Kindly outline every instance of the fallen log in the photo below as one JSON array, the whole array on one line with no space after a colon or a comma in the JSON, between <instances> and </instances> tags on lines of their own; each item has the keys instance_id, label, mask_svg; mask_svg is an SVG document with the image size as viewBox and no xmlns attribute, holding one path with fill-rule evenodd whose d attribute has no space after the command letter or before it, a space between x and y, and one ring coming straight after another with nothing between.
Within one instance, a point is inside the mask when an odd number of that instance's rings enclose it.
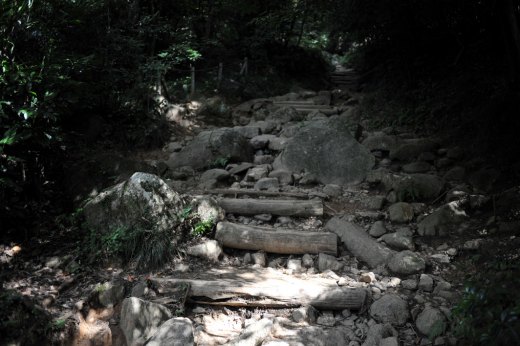
<instances>
[{"instance_id":1,"label":"fallen log","mask_svg":"<svg viewBox=\"0 0 520 346\"><path fill-rule=\"evenodd\" d=\"M201 194L212 194L219 195L217 194L226 195L245 195L258 196L279 197L305 198L307 198L310 196L306 193L288 192L263 191L254 190L248 189L211 189L209 190L200 191ZM198 194L198 191L193 192Z\"/></svg>"},{"instance_id":2,"label":"fallen log","mask_svg":"<svg viewBox=\"0 0 520 346\"><path fill-rule=\"evenodd\" d=\"M253 299L258 298L271 300L274 307L275 302L279 302L280 306L296 306L311 305L318 309L337 310L347 309L358 310L363 310L368 297L367 289L359 288L339 287L334 280L322 278L299 279L292 276L283 274L271 269L252 269L245 271L233 270L226 274L216 274L206 273L206 279L181 279L169 277L161 278L151 277L151 281L161 295L168 295L170 291L175 290L178 284L190 284L189 298L200 303L206 300L213 301L219 301L218 305L225 305L225 299L232 299L231 306L237 304L236 298Z\"/></svg>"},{"instance_id":3,"label":"fallen log","mask_svg":"<svg viewBox=\"0 0 520 346\"><path fill-rule=\"evenodd\" d=\"M324 253L333 255L337 255L337 235L333 233L323 232L306 232L291 230L277 230L270 228L243 225L226 222L218 222L215 237L223 246L232 248L248 250L262 250L270 253L289 254Z\"/></svg>"},{"instance_id":4,"label":"fallen log","mask_svg":"<svg viewBox=\"0 0 520 346\"><path fill-rule=\"evenodd\" d=\"M372 268L386 264L389 259L394 253L394 252L374 239L363 229L357 225L346 221L334 216L325 226L328 231L336 233L350 252L359 259L368 264Z\"/></svg>"},{"instance_id":5,"label":"fallen log","mask_svg":"<svg viewBox=\"0 0 520 346\"><path fill-rule=\"evenodd\" d=\"M246 215L269 214L285 216L319 216L323 215L323 204L321 200L309 200L305 201L297 200L278 200L242 199L234 199L224 198L219 201L220 205L226 212Z\"/></svg>"}]
</instances>

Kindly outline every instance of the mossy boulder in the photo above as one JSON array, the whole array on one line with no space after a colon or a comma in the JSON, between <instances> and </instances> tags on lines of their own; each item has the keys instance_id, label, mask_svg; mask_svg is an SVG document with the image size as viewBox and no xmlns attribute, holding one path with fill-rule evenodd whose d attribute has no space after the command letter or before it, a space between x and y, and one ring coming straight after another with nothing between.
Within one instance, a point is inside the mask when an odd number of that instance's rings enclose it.
<instances>
[{"instance_id":1,"label":"mossy boulder","mask_svg":"<svg viewBox=\"0 0 520 346\"><path fill-rule=\"evenodd\" d=\"M185 205L180 195L172 189L161 179L155 175L136 171L128 180L104 190L86 204L84 208L84 212L86 223L89 229L104 234L120 229L142 229L156 231L174 231L180 220Z\"/></svg>"}]
</instances>

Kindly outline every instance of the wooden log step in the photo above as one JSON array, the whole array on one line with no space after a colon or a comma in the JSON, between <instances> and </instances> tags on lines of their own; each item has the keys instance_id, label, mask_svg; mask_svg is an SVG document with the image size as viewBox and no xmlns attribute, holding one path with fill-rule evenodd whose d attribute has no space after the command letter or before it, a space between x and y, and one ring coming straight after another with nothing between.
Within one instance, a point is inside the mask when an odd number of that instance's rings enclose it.
<instances>
[{"instance_id":1,"label":"wooden log step","mask_svg":"<svg viewBox=\"0 0 520 346\"><path fill-rule=\"evenodd\" d=\"M286 107L291 107L297 109L312 109L310 110L317 109L332 109L333 107L322 105L316 105L312 104L306 105L301 104L297 105L289 105Z\"/></svg>"},{"instance_id":2,"label":"wooden log step","mask_svg":"<svg viewBox=\"0 0 520 346\"><path fill-rule=\"evenodd\" d=\"M299 101L274 101L273 104L276 105L303 105L313 105L315 104L314 101L310 100L301 100Z\"/></svg>"},{"instance_id":3,"label":"wooden log step","mask_svg":"<svg viewBox=\"0 0 520 346\"><path fill-rule=\"evenodd\" d=\"M260 250L271 253L286 254L302 254L311 253L315 254L322 253L330 254L335 256L337 253L337 235L329 232L306 232L293 230L277 229L265 227L251 226L226 222L218 222L215 239L220 242L223 246L237 249L250 250Z\"/></svg>"},{"instance_id":4,"label":"wooden log step","mask_svg":"<svg viewBox=\"0 0 520 346\"><path fill-rule=\"evenodd\" d=\"M246 215L269 214L284 216L319 216L323 215L323 204L321 200L309 200L305 201L299 200L287 200L265 199L239 199L223 198L218 201L220 205L226 212L230 213Z\"/></svg>"},{"instance_id":5,"label":"wooden log step","mask_svg":"<svg viewBox=\"0 0 520 346\"><path fill-rule=\"evenodd\" d=\"M276 301L282 307L294 307L306 305L311 305L318 309L337 310L349 309L354 310L362 310L366 305L369 294L367 290L360 288L339 287L333 279L320 278L316 277L303 279L284 274L270 268L250 268L246 271L233 268L226 272L213 270L208 271L203 279L183 279L171 277L151 277L151 281L161 295L168 295L170 291L175 291L177 286L189 284L190 288L188 295L190 299L195 300L200 303L206 301L210 302L219 301L219 305L225 305L226 299L232 299L230 305L236 304L238 298L243 298L244 304L251 302L248 306L255 306L253 301L269 299L273 305Z\"/></svg>"},{"instance_id":6,"label":"wooden log step","mask_svg":"<svg viewBox=\"0 0 520 346\"><path fill-rule=\"evenodd\" d=\"M323 114L328 115L332 115L340 113L338 112L340 111L336 108L333 108L329 109L296 109L297 112L301 114L307 114L314 111L318 111Z\"/></svg>"},{"instance_id":7,"label":"wooden log step","mask_svg":"<svg viewBox=\"0 0 520 346\"><path fill-rule=\"evenodd\" d=\"M190 192L192 194L198 194L225 195L232 195L236 196L241 195L260 196L273 197L280 197L303 198L309 198L309 194L305 193L279 191L264 191L248 189L210 189L208 190L203 190L199 191L195 190Z\"/></svg>"}]
</instances>

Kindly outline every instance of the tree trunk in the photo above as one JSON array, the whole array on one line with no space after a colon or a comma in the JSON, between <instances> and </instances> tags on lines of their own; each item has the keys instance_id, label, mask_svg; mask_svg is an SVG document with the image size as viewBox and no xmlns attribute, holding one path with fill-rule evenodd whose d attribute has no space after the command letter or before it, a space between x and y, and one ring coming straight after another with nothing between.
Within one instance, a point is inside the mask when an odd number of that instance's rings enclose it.
<instances>
[{"instance_id":1,"label":"tree trunk","mask_svg":"<svg viewBox=\"0 0 520 346\"><path fill-rule=\"evenodd\" d=\"M299 279L292 276L283 274L271 269L249 269L245 271L239 271L234 269L223 273L207 273L203 279L155 278L150 279L161 295L167 295L171 291L177 292L176 287L181 284L190 284L190 289L188 295L192 299L196 298L199 303L204 301L202 297L209 298L211 303L215 300L221 300L220 304L225 304L224 299L230 299L242 297L241 302L249 303L250 300L253 305L256 299L261 298L293 307L311 305L319 309L336 310L350 309L355 310L362 310L365 306L368 296L367 290L360 288L339 287L333 279L315 278ZM236 300L230 302L230 305L236 304Z\"/></svg>"},{"instance_id":2,"label":"tree trunk","mask_svg":"<svg viewBox=\"0 0 520 346\"><path fill-rule=\"evenodd\" d=\"M224 198L219 201L220 206L229 213L233 213L245 215L270 214L285 216L319 216L323 215L323 204L321 200L310 200L306 201L296 200L276 200L240 199L228 199Z\"/></svg>"},{"instance_id":3,"label":"tree trunk","mask_svg":"<svg viewBox=\"0 0 520 346\"><path fill-rule=\"evenodd\" d=\"M235 224L227 222L218 222L215 238L218 241L224 246L232 248L248 250L260 250L271 253L288 254L324 253L333 255L337 255L337 235L333 233L323 232L311 232L288 230L249 226L240 224Z\"/></svg>"}]
</instances>

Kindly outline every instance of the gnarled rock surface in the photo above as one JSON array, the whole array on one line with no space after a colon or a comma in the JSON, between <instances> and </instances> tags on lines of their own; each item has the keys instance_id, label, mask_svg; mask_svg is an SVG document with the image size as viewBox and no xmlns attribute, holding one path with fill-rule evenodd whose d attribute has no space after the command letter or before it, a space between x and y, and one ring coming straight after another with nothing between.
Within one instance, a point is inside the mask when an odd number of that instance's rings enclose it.
<instances>
[{"instance_id":1,"label":"gnarled rock surface","mask_svg":"<svg viewBox=\"0 0 520 346\"><path fill-rule=\"evenodd\" d=\"M351 134L348 125L336 119L325 119L311 122L300 130L287 145L282 153L276 161L274 165L276 169L283 168L297 173L305 171L315 176L320 183L342 185L360 182L364 180L368 172L374 166L374 158L367 148L359 144Z\"/></svg>"},{"instance_id":2,"label":"gnarled rock surface","mask_svg":"<svg viewBox=\"0 0 520 346\"><path fill-rule=\"evenodd\" d=\"M252 161L253 153L247 138L238 131L231 128L220 128L215 130L205 131L200 133L186 146L179 152L172 153L166 164L172 169L184 166L189 166L198 169L210 166L216 159L225 158L234 161Z\"/></svg>"},{"instance_id":3,"label":"gnarled rock surface","mask_svg":"<svg viewBox=\"0 0 520 346\"><path fill-rule=\"evenodd\" d=\"M105 233L121 228L128 229L152 229L158 231L172 230L179 222L179 216L182 212L184 204L179 194L168 186L163 180L152 174L136 172L126 181L108 188L87 203L84 208L85 219L89 228Z\"/></svg>"}]
</instances>

